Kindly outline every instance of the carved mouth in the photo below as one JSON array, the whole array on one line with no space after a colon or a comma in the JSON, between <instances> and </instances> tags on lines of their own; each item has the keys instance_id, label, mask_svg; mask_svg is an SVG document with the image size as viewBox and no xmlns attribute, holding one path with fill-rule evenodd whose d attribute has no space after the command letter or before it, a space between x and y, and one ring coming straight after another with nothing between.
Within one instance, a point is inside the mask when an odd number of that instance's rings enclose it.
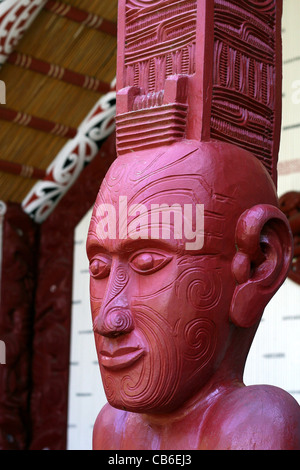
<instances>
[{"instance_id":1,"label":"carved mouth","mask_svg":"<svg viewBox=\"0 0 300 470\"><path fill-rule=\"evenodd\" d=\"M132 365L144 355L145 350L138 347L125 347L117 350L112 353L105 350L100 351L100 364L104 367L111 370L118 370L126 368Z\"/></svg>"}]
</instances>

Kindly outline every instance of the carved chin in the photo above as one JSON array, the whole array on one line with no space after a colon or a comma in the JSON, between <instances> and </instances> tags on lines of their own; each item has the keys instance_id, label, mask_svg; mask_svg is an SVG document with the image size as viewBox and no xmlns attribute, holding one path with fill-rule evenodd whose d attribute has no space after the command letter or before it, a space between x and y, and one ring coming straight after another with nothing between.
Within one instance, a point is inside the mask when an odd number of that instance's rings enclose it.
<instances>
[{"instance_id":1,"label":"carved chin","mask_svg":"<svg viewBox=\"0 0 300 470\"><path fill-rule=\"evenodd\" d=\"M182 366L181 362L181 358L177 351L176 344L173 333L169 324L153 310L145 306L141 306L140 310L135 315L137 328L145 346L144 354L139 357L126 367L118 369L114 371L105 369L105 367L101 367L101 371L104 387L108 401L114 407L138 412L163 409L168 408L177 389Z\"/></svg>"},{"instance_id":2,"label":"carved chin","mask_svg":"<svg viewBox=\"0 0 300 470\"><path fill-rule=\"evenodd\" d=\"M176 326L176 331L157 313L146 307L142 306L140 311L135 315L140 335L143 339L146 346L144 354L137 357L125 367L118 367L114 370L109 370L102 366L101 371L104 387L108 401L113 407L134 412L167 412L178 408L186 396L186 389L198 385L198 378L204 368L210 363L215 351L215 326L211 321L198 319L186 325L180 333ZM190 383L191 377L194 383Z\"/></svg>"}]
</instances>

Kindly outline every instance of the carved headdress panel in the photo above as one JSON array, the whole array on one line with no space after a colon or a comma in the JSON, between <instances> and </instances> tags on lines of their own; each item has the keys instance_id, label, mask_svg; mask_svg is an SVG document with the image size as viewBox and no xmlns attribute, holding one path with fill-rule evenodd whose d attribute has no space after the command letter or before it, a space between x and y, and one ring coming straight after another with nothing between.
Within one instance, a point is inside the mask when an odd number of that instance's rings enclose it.
<instances>
[{"instance_id":1,"label":"carved headdress panel","mask_svg":"<svg viewBox=\"0 0 300 470\"><path fill-rule=\"evenodd\" d=\"M117 146L118 154L169 144L184 139L203 141L215 139L235 144L251 152L262 161L276 184L277 176L276 170L280 136L281 116L281 26L282 0L119 0L117 90Z\"/></svg>"}]
</instances>

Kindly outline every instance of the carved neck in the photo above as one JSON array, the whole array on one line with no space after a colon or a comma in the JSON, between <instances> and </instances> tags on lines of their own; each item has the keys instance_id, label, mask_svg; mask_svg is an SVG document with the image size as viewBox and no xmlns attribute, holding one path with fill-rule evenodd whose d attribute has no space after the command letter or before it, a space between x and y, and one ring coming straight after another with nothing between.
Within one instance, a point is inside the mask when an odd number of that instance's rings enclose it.
<instances>
[{"instance_id":1,"label":"carved neck","mask_svg":"<svg viewBox=\"0 0 300 470\"><path fill-rule=\"evenodd\" d=\"M210 381L194 396L186 402L177 410L167 413L147 413L141 414L142 419L154 425L163 427L168 426L177 422L184 422L193 416L193 420L196 419L202 421L210 407L218 401L218 399L231 391L237 388L243 387L244 385L241 381L236 378L221 382L218 379Z\"/></svg>"}]
</instances>

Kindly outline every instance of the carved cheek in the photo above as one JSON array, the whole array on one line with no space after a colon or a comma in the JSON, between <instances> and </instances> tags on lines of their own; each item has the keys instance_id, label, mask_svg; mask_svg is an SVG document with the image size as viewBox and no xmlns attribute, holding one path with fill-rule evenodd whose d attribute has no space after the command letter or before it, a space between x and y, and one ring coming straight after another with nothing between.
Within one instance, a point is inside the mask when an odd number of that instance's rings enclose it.
<instances>
[{"instance_id":1,"label":"carved cheek","mask_svg":"<svg viewBox=\"0 0 300 470\"><path fill-rule=\"evenodd\" d=\"M209 269L197 266L198 267L187 268L181 273L176 282L176 297L181 303L183 308L192 312L194 312L196 317L200 315L207 314L220 304L222 296L222 287L221 274L218 269Z\"/></svg>"},{"instance_id":2,"label":"carved cheek","mask_svg":"<svg viewBox=\"0 0 300 470\"><path fill-rule=\"evenodd\" d=\"M175 279L171 283L163 285L160 284L157 285L155 291L154 289L146 295L142 290L133 299L133 306L137 306L142 305L147 308L151 309L153 311L157 312L156 319L162 318L166 321L169 326L169 328L173 328L175 323L178 318L178 314L181 310L180 306L175 296ZM160 289L158 286L160 285Z\"/></svg>"},{"instance_id":3,"label":"carved cheek","mask_svg":"<svg viewBox=\"0 0 300 470\"><path fill-rule=\"evenodd\" d=\"M207 367L213 365L216 352L218 332L218 326L222 293L222 285L220 273L218 269L211 269L198 266L186 267L177 278L176 283L174 299L174 304L179 306L180 310L180 314L176 328L182 356L184 364L183 368L186 384L192 387L208 373Z\"/></svg>"}]
</instances>

